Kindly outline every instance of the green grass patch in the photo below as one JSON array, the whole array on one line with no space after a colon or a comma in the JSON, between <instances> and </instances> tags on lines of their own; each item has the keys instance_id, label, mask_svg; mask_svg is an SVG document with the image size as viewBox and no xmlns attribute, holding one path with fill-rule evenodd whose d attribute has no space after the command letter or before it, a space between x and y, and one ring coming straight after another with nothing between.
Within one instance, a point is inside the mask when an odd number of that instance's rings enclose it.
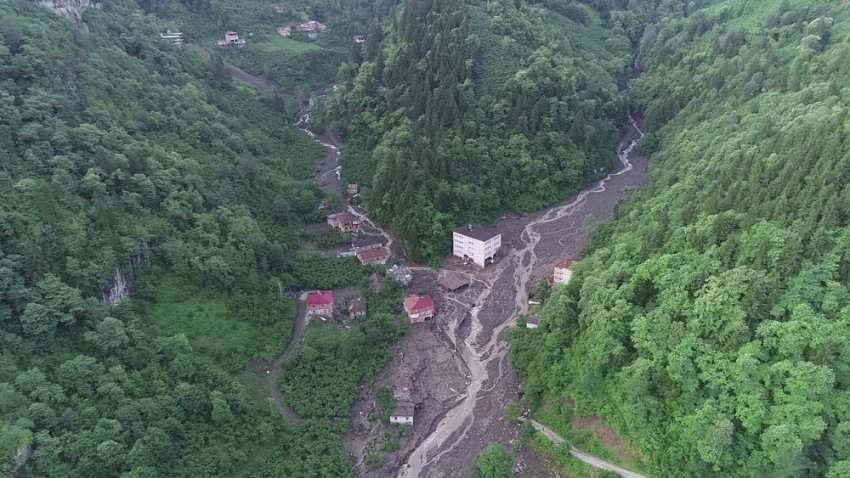
<instances>
[{"instance_id":1,"label":"green grass patch","mask_svg":"<svg viewBox=\"0 0 850 478\"><path fill-rule=\"evenodd\" d=\"M148 303L149 311L147 315L164 335L185 334L194 349L211 360L214 364L228 371L240 370L252 362L264 358L269 360L284 349L288 341L296 306L289 295L278 298L274 292L261 291L250 296L240 292L220 293L199 286L177 274L168 274L156 281L157 299L155 303Z\"/></svg>"},{"instance_id":2,"label":"green grass patch","mask_svg":"<svg viewBox=\"0 0 850 478\"><path fill-rule=\"evenodd\" d=\"M251 44L249 48L265 52L277 52L282 51L301 52L324 49L322 47L314 43L302 42L283 37L279 35L270 36L270 40L266 42Z\"/></svg>"}]
</instances>

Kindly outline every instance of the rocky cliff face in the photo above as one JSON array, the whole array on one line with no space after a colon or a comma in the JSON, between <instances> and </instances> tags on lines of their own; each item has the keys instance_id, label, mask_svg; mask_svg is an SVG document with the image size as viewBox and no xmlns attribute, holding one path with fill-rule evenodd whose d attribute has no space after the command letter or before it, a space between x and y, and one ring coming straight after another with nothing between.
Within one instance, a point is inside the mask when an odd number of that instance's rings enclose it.
<instances>
[{"instance_id":1,"label":"rocky cliff face","mask_svg":"<svg viewBox=\"0 0 850 478\"><path fill-rule=\"evenodd\" d=\"M73 19L84 28L86 28L82 20L82 15L85 10L89 8L100 8L100 2L96 0L36 0L35 3L49 8L59 15L65 16Z\"/></svg>"}]
</instances>

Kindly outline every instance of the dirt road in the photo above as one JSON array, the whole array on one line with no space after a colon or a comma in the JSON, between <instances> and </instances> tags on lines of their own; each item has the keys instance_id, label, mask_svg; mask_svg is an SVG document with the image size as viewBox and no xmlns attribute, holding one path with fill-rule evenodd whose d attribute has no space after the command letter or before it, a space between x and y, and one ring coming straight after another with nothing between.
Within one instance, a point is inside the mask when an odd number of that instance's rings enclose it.
<instances>
[{"instance_id":1,"label":"dirt road","mask_svg":"<svg viewBox=\"0 0 850 478\"><path fill-rule=\"evenodd\" d=\"M281 371L283 363L293 355L302 341L307 324L306 305L305 301L306 297L306 293L302 293L302 295L296 303L297 309L297 313L294 321L289 343L283 353L275 359L273 366L269 374L269 380L270 394L277 407L284 416L290 421L294 423L306 423L306 420L298 416L290 409L286 406L281 397L277 385L277 381Z\"/></svg>"},{"instance_id":2,"label":"dirt road","mask_svg":"<svg viewBox=\"0 0 850 478\"><path fill-rule=\"evenodd\" d=\"M608 462L599 459L585 453L575 447L571 446L570 454L594 468L611 471L620 475L624 478L647 478L649 477L630 471ZM534 428L542 433L556 445L564 444L565 440L552 430L538 422L534 420L530 420Z\"/></svg>"}]
</instances>

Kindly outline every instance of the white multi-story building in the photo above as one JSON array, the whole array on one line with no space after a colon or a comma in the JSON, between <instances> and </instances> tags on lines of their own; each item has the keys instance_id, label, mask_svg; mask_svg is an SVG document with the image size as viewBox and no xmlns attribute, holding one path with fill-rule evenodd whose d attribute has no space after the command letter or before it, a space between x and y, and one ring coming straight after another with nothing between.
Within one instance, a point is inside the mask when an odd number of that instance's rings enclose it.
<instances>
[{"instance_id":1,"label":"white multi-story building","mask_svg":"<svg viewBox=\"0 0 850 478\"><path fill-rule=\"evenodd\" d=\"M501 235L495 228L489 228L471 224L459 227L453 231L453 254L458 257L466 261L470 261L482 267L486 266L487 263L492 262L501 245Z\"/></svg>"},{"instance_id":2,"label":"white multi-story building","mask_svg":"<svg viewBox=\"0 0 850 478\"><path fill-rule=\"evenodd\" d=\"M558 283L567 284L571 277L571 272L570 268L573 262L565 258L559 258L556 262L554 268L554 273L553 282Z\"/></svg>"}]
</instances>

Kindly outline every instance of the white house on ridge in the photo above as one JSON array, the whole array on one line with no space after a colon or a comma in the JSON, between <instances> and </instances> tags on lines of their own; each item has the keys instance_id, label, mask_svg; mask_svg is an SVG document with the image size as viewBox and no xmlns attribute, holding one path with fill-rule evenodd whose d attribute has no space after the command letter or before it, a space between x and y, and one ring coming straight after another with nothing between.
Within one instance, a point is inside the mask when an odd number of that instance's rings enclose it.
<instances>
[{"instance_id":1,"label":"white house on ridge","mask_svg":"<svg viewBox=\"0 0 850 478\"><path fill-rule=\"evenodd\" d=\"M492 262L501 245L501 234L494 228L489 228L472 224L468 224L458 228L453 231L453 254L458 257L466 261L470 261L484 268L488 262Z\"/></svg>"}]
</instances>

